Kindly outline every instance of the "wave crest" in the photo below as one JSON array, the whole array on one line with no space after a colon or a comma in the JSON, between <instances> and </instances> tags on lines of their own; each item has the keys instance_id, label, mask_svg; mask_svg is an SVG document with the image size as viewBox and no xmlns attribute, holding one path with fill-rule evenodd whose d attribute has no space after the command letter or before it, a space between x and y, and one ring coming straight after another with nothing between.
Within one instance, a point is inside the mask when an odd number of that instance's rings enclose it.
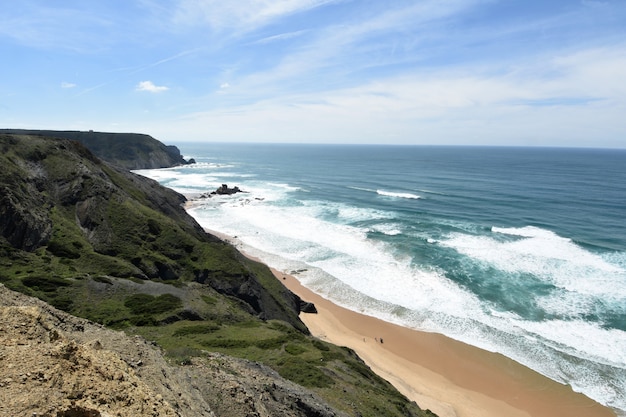
<instances>
[{"instance_id":1,"label":"wave crest","mask_svg":"<svg viewBox=\"0 0 626 417\"><path fill-rule=\"evenodd\" d=\"M419 199L422 198L418 195L410 193L397 192L393 192L382 190L377 190L376 193L383 196L396 198L415 199Z\"/></svg>"}]
</instances>

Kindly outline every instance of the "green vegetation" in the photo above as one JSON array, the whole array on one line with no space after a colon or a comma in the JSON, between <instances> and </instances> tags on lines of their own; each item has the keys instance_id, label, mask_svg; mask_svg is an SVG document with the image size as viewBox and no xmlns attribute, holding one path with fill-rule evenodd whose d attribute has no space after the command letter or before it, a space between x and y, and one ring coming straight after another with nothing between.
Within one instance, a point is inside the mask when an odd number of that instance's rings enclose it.
<instances>
[{"instance_id":1,"label":"green vegetation","mask_svg":"<svg viewBox=\"0 0 626 417\"><path fill-rule=\"evenodd\" d=\"M154 168L185 163L177 147L167 146L148 135L128 133L113 133L88 131L63 131L8 129L0 129L0 134L34 135L55 138L62 138L81 142L87 148L101 159L112 162L127 169Z\"/></svg>"},{"instance_id":2,"label":"green vegetation","mask_svg":"<svg viewBox=\"0 0 626 417\"><path fill-rule=\"evenodd\" d=\"M67 287L71 284L67 280L60 278L41 276L31 275L24 278L22 282L25 286L29 287L37 291L50 292L55 292L63 287Z\"/></svg>"},{"instance_id":3,"label":"green vegetation","mask_svg":"<svg viewBox=\"0 0 626 417\"><path fill-rule=\"evenodd\" d=\"M371 371L351 350L328 344L312 337L297 316L291 295L266 266L243 257L234 247L207 235L183 212L179 195L99 162L78 145L68 142L0 135L0 274L0 281L10 288L39 298L72 314L156 341L172 360L180 364L190 364L190 358L214 351L267 364L282 376L316 392L332 406L351 415L372 416L426 416L390 385Z\"/></svg>"},{"instance_id":4,"label":"green vegetation","mask_svg":"<svg viewBox=\"0 0 626 417\"><path fill-rule=\"evenodd\" d=\"M265 322L258 320L247 320L234 324L218 325L214 323L202 325L181 321L168 326L137 328L138 332L147 338L155 340L164 347L176 362L183 362L191 356L201 355L203 351L209 350L264 363L272 367L282 376L315 391L337 408L349 413L354 413L353 404L364 404L358 408L362 416L399 415L415 415L410 412L413 408L407 404L406 399L389 384L373 372L349 349L335 346L305 335L282 322L276 321Z\"/></svg>"},{"instance_id":5,"label":"green vegetation","mask_svg":"<svg viewBox=\"0 0 626 417\"><path fill-rule=\"evenodd\" d=\"M130 310L132 314L139 315L150 315L159 314L177 309L178 308L182 307L182 301L177 297L170 294L164 294L157 297L146 294L133 294L127 298L124 304Z\"/></svg>"}]
</instances>

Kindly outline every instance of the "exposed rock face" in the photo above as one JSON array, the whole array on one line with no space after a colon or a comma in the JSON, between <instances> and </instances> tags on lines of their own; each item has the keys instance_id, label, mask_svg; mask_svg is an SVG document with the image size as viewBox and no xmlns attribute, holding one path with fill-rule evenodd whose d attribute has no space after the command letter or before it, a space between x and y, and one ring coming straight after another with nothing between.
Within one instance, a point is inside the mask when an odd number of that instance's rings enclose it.
<instances>
[{"instance_id":1,"label":"exposed rock face","mask_svg":"<svg viewBox=\"0 0 626 417\"><path fill-rule=\"evenodd\" d=\"M0 285L0 364L0 414L7 416L19 415L66 416L105 416L112 415L155 416L180 416L155 388L146 383L118 353L103 348L101 340L109 336L119 340L120 334L111 335L104 329L50 308L37 300L30 300L24 296L12 293ZM138 346L133 353L143 354ZM128 349L133 346L129 343L121 349Z\"/></svg>"},{"instance_id":2,"label":"exposed rock face","mask_svg":"<svg viewBox=\"0 0 626 417\"><path fill-rule=\"evenodd\" d=\"M80 142L100 159L126 169L151 169L162 168L191 163L184 160L176 146L167 146L150 136L145 134L123 133L108 133L88 131L60 131L38 130L8 129L0 129L0 133L27 135L34 135L48 137L68 139Z\"/></svg>"},{"instance_id":3,"label":"exposed rock face","mask_svg":"<svg viewBox=\"0 0 626 417\"><path fill-rule=\"evenodd\" d=\"M0 233L16 248L31 251L48 242L52 229L50 210L58 203L63 206L76 206L77 219L84 228L94 245L110 243L110 230L105 223L107 202L113 198L119 198L120 188L113 183L99 161L83 147L75 143L61 140L57 141L46 141L36 137L0 135L0 152L16 152L13 167L5 166L4 172L0 173ZM198 232L202 233L200 226L188 216L180 206L185 200L184 196L162 187L155 181L135 175L120 169L117 173L145 193L151 206L174 218L184 221ZM50 166L49 158L58 158L57 164L62 163L66 165L65 169L57 170ZM60 155L65 155L65 161Z\"/></svg>"},{"instance_id":4,"label":"exposed rock face","mask_svg":"<svg viewBox=\"0 0 626 417\"><path fill-rule=\"evenodd\" d=\"M314 304L310 302L308 302L301 300L300 303L300 311L306 313L313 314L317 314L317 310Z\"/></svg>"},{"instance_id":5,"label":"exposed rock face","mask_svg":"<svg viewBox=\"0 0 626 417\"><path fill-rule=\"evenodd\" d=\"M1 187L0 192L0 234L6 237L9 242L15 247L23 250L30 251L35 249L49 240L52 229L52 223L48 217L46 207L45 200L37 196L31 201L35 204L22 205L17 201L13 192L6 187Z\"/></svg>"},{"instance_id":6,"label":"exposed rock face","mask_svg":"<svg viewBox=\"0 0 626 417\"><path fill-rule=\"evenodd\" d=\"M196 282L209 285L220 293L228 296L235 297L245 302L249 310L249 313L267 319L279 314L279 311L274 311L276 305L267 292L263 290L261 283L249 276L229 276L221 272L204 270L196 275ZM286 289L286 287L282 287L281 296L288 304L291 310L299 312L304 311L302 307L309 303L303 302L299 296Z\"/></svg>"},{"instance_id":7,"label":"exposed rock face","mask_svg":"<svg viewBox=\"0 0 626 417\"><path fill-rule=\"evenodd\" d=\"M0 284L0 415L7 416L89 417L124 416L183 416L187 417L242 416L330 417L342 415L329 407L314 394L282 378L272 370L259 364L214 353L202 358L195 358L184 366L172 365L164 359L160 350L140 337L131 337L61 312L38 300L9 290Z\"/></svg>"}]
</instances>

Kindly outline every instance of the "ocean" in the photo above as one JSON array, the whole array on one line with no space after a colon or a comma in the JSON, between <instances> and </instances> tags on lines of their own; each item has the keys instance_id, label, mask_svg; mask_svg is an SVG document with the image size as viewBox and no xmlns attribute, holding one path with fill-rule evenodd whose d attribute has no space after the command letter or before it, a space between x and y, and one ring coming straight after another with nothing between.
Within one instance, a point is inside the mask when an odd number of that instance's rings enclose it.
<instances>
[{"instance_id":1,"label":"ocean","mask_svg":"<svg viewBox=\"0 0 626 417\"><path fill-rule=\"evenodd\" d=\"M187 211L205 228L236 237L243 250L282 271L295 272L302 284L339 305L407 327L442 334L478 347L505 355L616 410L620 416L626 416L626 150L544 148L258 144L179 143L182 154L197 161L195 165L138 172L192 198L227 184L246 192L197 200Z\"/></svg>"}]
</instances>

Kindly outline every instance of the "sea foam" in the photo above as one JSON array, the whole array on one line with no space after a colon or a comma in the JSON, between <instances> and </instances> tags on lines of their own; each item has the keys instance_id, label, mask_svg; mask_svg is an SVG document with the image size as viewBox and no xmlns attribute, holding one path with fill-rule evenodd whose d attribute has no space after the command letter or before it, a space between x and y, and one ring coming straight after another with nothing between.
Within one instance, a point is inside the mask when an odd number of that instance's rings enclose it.
<instances>
[{"instance_id":1,"label":"sea foam","mask_svg":"<svg viewBox=\"0 0 626 417\"><path fill-rule=\"evenodd\" d=\"M418 195L412 193L400 192L394 192L383 190L376 190L377 194L383 196L395 198L415 199L419 199L422 198Z\"/></svg>"}]
</instances>

